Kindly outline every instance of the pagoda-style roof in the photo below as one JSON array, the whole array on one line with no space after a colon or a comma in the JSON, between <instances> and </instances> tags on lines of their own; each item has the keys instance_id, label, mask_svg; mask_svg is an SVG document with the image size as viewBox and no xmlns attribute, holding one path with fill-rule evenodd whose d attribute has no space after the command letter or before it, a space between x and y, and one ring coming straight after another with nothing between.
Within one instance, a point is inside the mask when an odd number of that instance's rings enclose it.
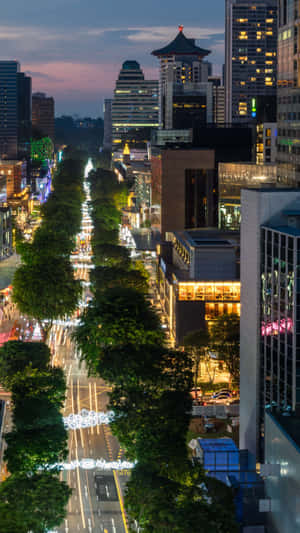
<instances>
[{"instance_id":1,"label":"pagoda-style roof","mask_svg":"<svg viewBox=\"0 0 300 533\"><path fill-rule=\"evenodd\" d=\"M179 25L179 32L173 41L164 47L160 49L152 51L152 55L160 57L160 56L177 55L194 55L204 57L211 53L210 51L199 47L195 45L195 39L190 39L186 37L183 33L183 27Z\"/></svg>"}]
</instances>

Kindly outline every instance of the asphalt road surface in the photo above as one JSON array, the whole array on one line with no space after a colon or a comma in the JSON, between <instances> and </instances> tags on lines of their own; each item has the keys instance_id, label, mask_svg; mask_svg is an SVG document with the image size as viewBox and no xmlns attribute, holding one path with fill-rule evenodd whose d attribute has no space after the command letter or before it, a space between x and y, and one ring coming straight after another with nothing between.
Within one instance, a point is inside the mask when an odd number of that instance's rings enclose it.
<instances>
[{"instance_id":1,"label":"asphalt road surface","mask_svg":"<svg viewBox=\"0 0 300 533\"><path fill-rule=\"evenodd\" d=\"M88 469L78 467L74 470L66 470L61 473L61 477L74 489L68 504L68 514L64 524L56 530L60 533L92 532L107 533L127 533L122 494L129 472L125 471L118 472L110 470ZM56 347L53 362L64 368L67 380L68 390L64 412L64 416L80 413L82 409L99 412L106 412L108 386L100 379L88 378L84 365L80 366L74 346L70 340L71 329L60 326L56 326L54 334ZM122 458L123 454L118 442L112 435L108 425L103 425L83 429L69 430L69 453L68 462L85 459L104 459L109 462Z\"/></svg>"}]
</instances>

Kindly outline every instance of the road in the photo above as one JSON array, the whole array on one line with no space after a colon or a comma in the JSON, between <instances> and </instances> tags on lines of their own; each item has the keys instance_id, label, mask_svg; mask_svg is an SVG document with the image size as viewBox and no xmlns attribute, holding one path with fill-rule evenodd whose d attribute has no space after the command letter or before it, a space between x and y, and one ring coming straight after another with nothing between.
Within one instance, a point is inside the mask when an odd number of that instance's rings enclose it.
<instances>
[{"instance_id":1,"label":"road","mask_svg":"<svg viewBox=\"0 0 300 533\"><path fill-rule=\"evenodd\" d=\"M85 460L86 469L78 466L74 470L63 470L61 476L73 490L68 506L65 522L56 531L60 533L74 533L78 532L87 533L128 533L123 501L123 495L129 473L125 471L119 472L115 470L101 470L97 468L88 468L90 459L103 459L108 462L115 461L122 458L123 454L118 442L111 433L108 424L94 427L69 430L69 453L68 462ZM74 344L71 339L73 327L59 324L53 326L49 342L53 354L52 365L63 367L67 381L67 397L64 409L64 416L80 413L84 409L97 412L105 412L107 408L109 387L100 378L89 378L84 364L80 364ZM90 240L92 228L92 224L86 201L82 206L83 217L81 231L77 238L77 249L71 259L75 270L75 277L84 281L83 290L82 305L86 305L91 296L89 289L89 273L92 267L90 253ZM85 183L86 200L90 200L88 185Z\"/></svg>"},{"instance_id":2,"label":"road","mask_svg":"<svg viewBox=\"0 0 300 533\"><path fill-rule=\"evenodd\" d=\"M78 467L74 470L66 470L60 475L74 491L68 503L68 514L64 524L56 530L63 533L83 532L126 533L126 524L122 500L122 489L128 476L127 472L118 473L112 470L86 469ZM80 413L83 408L91 411L102 412L106 410L109 388L101 379L93 378L88 378L84 365L80 366L74 345L70 340L71 329L60 326L56 326L54 331L56 344L55 354L52 359L54 363L64 368L67 380L68 390L64 411L64 415ZM103 425L94 427L74 430L69 430L69 453L68 462L85 459L98 459L102 458L108 461L120 459L123 454L117 441L112 435L108 426Z\"/></svg>"}]
</instances>

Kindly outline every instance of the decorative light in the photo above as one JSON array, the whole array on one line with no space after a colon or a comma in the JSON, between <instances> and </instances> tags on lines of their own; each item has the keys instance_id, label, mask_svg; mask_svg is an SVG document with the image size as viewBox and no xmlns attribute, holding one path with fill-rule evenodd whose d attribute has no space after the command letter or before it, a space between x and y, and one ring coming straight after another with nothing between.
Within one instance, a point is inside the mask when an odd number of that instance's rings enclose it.
<instances>
[{"instance_id":1,"label":"decorative light","mask_svg":"<svg viewBox=\"0 0 300 533\"><path fill-rule=\"evenodd\" d=\"M98 459L84 458L80 460L74 460L69 463L57 463L48 467L50 470L58 467L61 470L75 470L76 468L80 468L86 470L98 469L103 470L128 470L133 468L136 463L127 461L120 461L122 460L114 461L107 461L102 458Z\"/></svg>"},{"instance_id":2,"label":"decorative light","mask_svg":"<svg viewBox=\"0 0 300 533\"><path fill-rule=\"evenodd\" d=\"M71 430L82 429L104 424L105 425L109 424L113 420L114 414L112 411L105 412L101 412L89 411L83 408L79 414L74 414L72 413L68 416L63 418L64 424L66 429Z\"/></svg>"}]
</instances>

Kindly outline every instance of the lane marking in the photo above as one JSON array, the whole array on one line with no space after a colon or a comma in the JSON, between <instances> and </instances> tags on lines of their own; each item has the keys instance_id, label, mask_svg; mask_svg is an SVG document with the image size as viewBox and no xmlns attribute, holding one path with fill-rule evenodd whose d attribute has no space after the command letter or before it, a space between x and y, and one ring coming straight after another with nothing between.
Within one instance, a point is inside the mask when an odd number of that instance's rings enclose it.
<instances>
[{"instance_id":1,"label":"lane marking","mask_svg":"<svg viewBox=\"0 0 300 533\"><path fill-rule=\"evenodd\" d=\"M128 530L128 528L126 518L124 507L123 499L120 487L118 478L115 471L113 469L113 473L117 490L119 500L121 511L125 533L129 533Z\"/></svg>"}]
</instances>

